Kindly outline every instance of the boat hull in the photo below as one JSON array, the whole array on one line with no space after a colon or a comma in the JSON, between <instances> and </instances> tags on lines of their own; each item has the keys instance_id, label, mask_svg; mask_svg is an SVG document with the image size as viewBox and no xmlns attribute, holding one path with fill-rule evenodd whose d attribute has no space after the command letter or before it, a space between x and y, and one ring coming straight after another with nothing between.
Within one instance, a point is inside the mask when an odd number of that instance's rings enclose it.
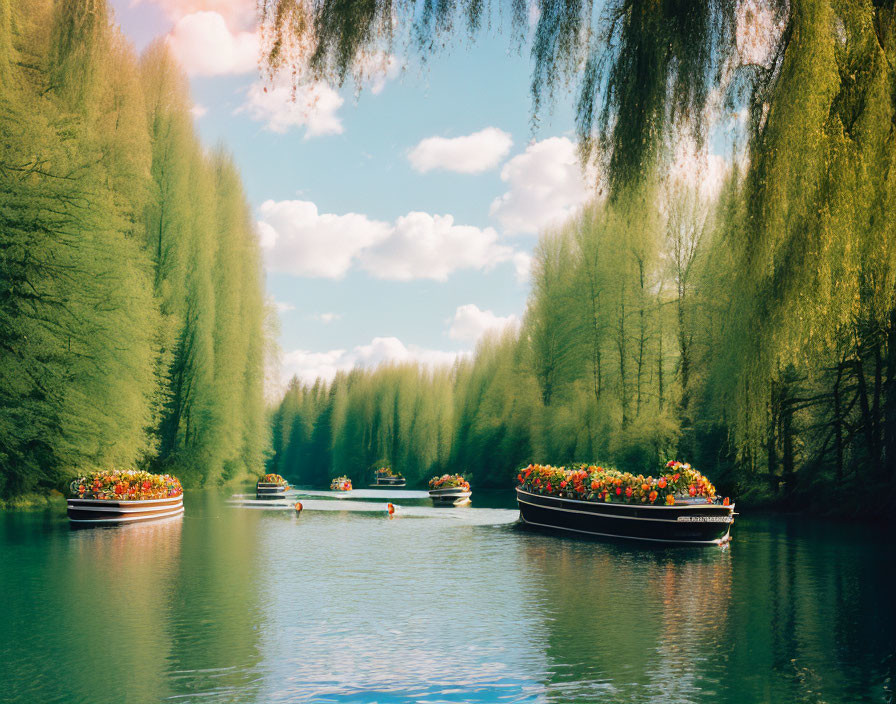
<instances>
[{"instance_id":1,"label":"boat hull","mask_svg":"<svg viewBox=\"0 0 896 704\"><path fill-rule=\"evenodd\" d=\"M117 524L149 521L176 516L183 514L183 495L171 498L128 501L119 501L96 499L67 499L67 512L71 524L86 525Z\"/></svg>"},{"instance_id":2,"label":"boat hull","mask_svg":"<svg viewBox=\"0 0 896 704\"><path fill-rule=\"evenodd\" d=\"M429 495L435 506L460 506L470 504L471 490L458 487L455 488L435 489L429 491Z\"/></svg>"},{"instance_id":3,"label":"boat hull","mask_svg":"<svg viewBox=\"0 0 896 704\"><path fill-rule=\"evenodd\" d=\"M256 486L256 497L259 499L278 499L283 498L289 488L288 485L273 483L258 482Z\"/></svg>"},{"instance_id":4,"label":"boat hull","mask_svg":"<svg viewBox=\"0 0 896 704\"><path fill-rule=\"evenodd\" d=\"M406 480L403 478L399 479L393 480L378 480L371 484L369 488L402 488L406 487Z\"/></svg>"},{"instance_id":5,"label":"boat hull","mask_svg":"<svg viewBox=\"0 0 896 704\"><path fill-rule=\"evenodd\" d=\"M733 522L734 507L715 504L681 504L669 506L649 506L633 504L597 502L531 493L517 486L516 490L522 523L541 528L601 538L620 538L666 544L693 545L722 545L730 540L730 527Z\"/></svg>"}]
</instances>

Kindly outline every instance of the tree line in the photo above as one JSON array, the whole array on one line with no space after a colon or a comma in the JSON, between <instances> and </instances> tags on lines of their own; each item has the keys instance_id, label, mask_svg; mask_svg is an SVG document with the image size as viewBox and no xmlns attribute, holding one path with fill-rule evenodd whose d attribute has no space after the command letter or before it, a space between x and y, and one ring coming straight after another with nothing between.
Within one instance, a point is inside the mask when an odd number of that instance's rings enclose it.
<instances>
[{"instance_id":1,"label":"tree line","mask_svg":"<svg viewBox=\"0 0 896 704\"><path fill-rule=\"evenodd\" d=\"M214 482L260 471L269 439L263 394L266 308L259 248L239 173L225 149L204 150L193 127L187 80L160 40L139 56L112 23L106 0L37 0L24 4L0 0L0 365L0 496L10 496L62 487L68 477L93 466L134 466L176 472L188 484Z\"/></svg>"},{"instance_id":2,"label":"tree line","mask_svg":"<svg viewBox=\"0 0 896 704\"><path fill-rule=\"evenodd\" d=\"M865 512L883 507L888 493L866 488L892 486L896 474L896 174L896 10L893 1L842 3L835 0L762 0L747 9L736 3L616 0L602 4L540 0L534 29L524 3L512 3L510 17L519 44L531 49L534 111L562 85L576 85L577 125L583 157L593 160L607 179L603 195L572 222L544 236L538 247L529 308L520 333L488 341L452 371L454 426L451 447L433 467L470 471L479 484L506 484L518 463L597 459L639 469L672 455L690 461L730 492L790 502L798 498ZM416 11L412 2L389 14L390 3L378 0L355 14L331 0L312 5L272 0L261 5L268 36L266 61L271 71L292 64L339 84L361 60L404 39L424 58L464 31L475 37L488 29L501 4L465 0ZM697 194L669 186L668 167L679 145L690 140L699 146L719 134L719 124L739 117L731 141L731 174L719 195L707 204ZM347 376L333 382L350 396L357 379Z\"/></svg>"}]
</instances>

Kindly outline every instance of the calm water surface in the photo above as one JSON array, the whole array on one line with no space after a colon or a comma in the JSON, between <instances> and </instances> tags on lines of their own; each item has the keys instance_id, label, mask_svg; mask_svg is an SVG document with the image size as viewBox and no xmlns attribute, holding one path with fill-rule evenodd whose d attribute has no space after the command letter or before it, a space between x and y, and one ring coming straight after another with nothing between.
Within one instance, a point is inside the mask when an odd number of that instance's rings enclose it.
<instances>
[{"instance_id":1,"label":"calm water surface","mask_svg":"<svg viewBox=\"0 0 896 704\"><path fill-rule=\"evenodd\" d=\"M506 499L476 492L472 508L433 509L420 493L401 493L396 519L388 520L384 507L392 493L370 491L340 502L320 495L304 496L305 512L235 506L213 491L187 493L185 517L155 524L72 530L62 512L0 514L0 701L15 702L381 702L892 702L896 645L896 567L891 539L865 527L782 519L738 518L730 549L645 549L519 531Z\"/></svg>"}]
</instances>

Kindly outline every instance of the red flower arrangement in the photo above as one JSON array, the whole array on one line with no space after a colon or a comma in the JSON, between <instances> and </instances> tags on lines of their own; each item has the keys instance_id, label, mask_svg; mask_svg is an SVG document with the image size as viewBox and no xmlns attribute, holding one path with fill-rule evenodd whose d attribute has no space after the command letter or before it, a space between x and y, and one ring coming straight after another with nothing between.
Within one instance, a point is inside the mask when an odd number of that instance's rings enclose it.
<instances>
[{"instance_id":1,"label":"red flower arrangement","mask_svg":"<svg viewBox=\"0 0 896 704\"><path fill-rule=\"evenodd\" d=\"M594 465L580 465L574 468L530 465L518 473L517 481L527 491L596 501L674 505L676 496L699 497L712 502L717 498L715 488L707 478L687 464L671 461L666 464L662 474L658 477L639 475Z\"/></svg>"},{"instance_id":2,"label":"red flower arrangement","mask_svg":"<svg viewBox=\"0 0 896 704\"><path fill-rule=\"evenodd\" d=\"M80 477L71 483L71 494L79 498L120 501L159 499L177 497L183 493L182 486L177 478L167 474L154 474L140 470L98 470Z\"/></svg>"},{"instance_id":3,"label":"red flower arrangement","mask_svg":"<svg viewBox=\"0 0 896 704\"><path fill-rule=\"evenodd\" d=\"M279 474L274 473L270 473L264 475L259 481L260 483L283 484L287 484L287 480Z\"/></svg>"},{"instance_id":4,"label":"red flower arrangement","mask_svg":"<svg viewBox=\"0 0 896 704\"><path fill-rule=\"evenodd\" d=\"M469 491L470 486L468 481L461 475L457 474L451 475L445 474L440 477L438 476L433 477L429 482L430 489L462 488Z\"/></svg>"}]
</instances>

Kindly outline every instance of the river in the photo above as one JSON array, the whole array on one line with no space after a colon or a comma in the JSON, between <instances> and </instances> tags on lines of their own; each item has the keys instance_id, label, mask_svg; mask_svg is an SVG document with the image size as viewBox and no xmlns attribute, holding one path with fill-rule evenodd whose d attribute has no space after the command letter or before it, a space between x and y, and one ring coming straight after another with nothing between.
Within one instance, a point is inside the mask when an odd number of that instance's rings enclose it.
<instances>
[{"instance_id":1,"label":"river","mask_svg":"<svg viewBox=\"0 0 896 704\"><path fill-rule=\"evenodd\" d=\"M509 496L474 492L472 508L434 509L422 493L370 491L339 502L322 493L302 496L305 511L232 505L220 491L186 492L184 518L115 528L70 529L63 511L0 514L0 702L204 702L456 703L460 702L892 702L896 646L896 562L891 539L869 527L794 518L738 516L730 548L648 548L559 537L518 529ZM384 510L389 499L400 506L392 520Z\"/></svg>"}]
</instances>

